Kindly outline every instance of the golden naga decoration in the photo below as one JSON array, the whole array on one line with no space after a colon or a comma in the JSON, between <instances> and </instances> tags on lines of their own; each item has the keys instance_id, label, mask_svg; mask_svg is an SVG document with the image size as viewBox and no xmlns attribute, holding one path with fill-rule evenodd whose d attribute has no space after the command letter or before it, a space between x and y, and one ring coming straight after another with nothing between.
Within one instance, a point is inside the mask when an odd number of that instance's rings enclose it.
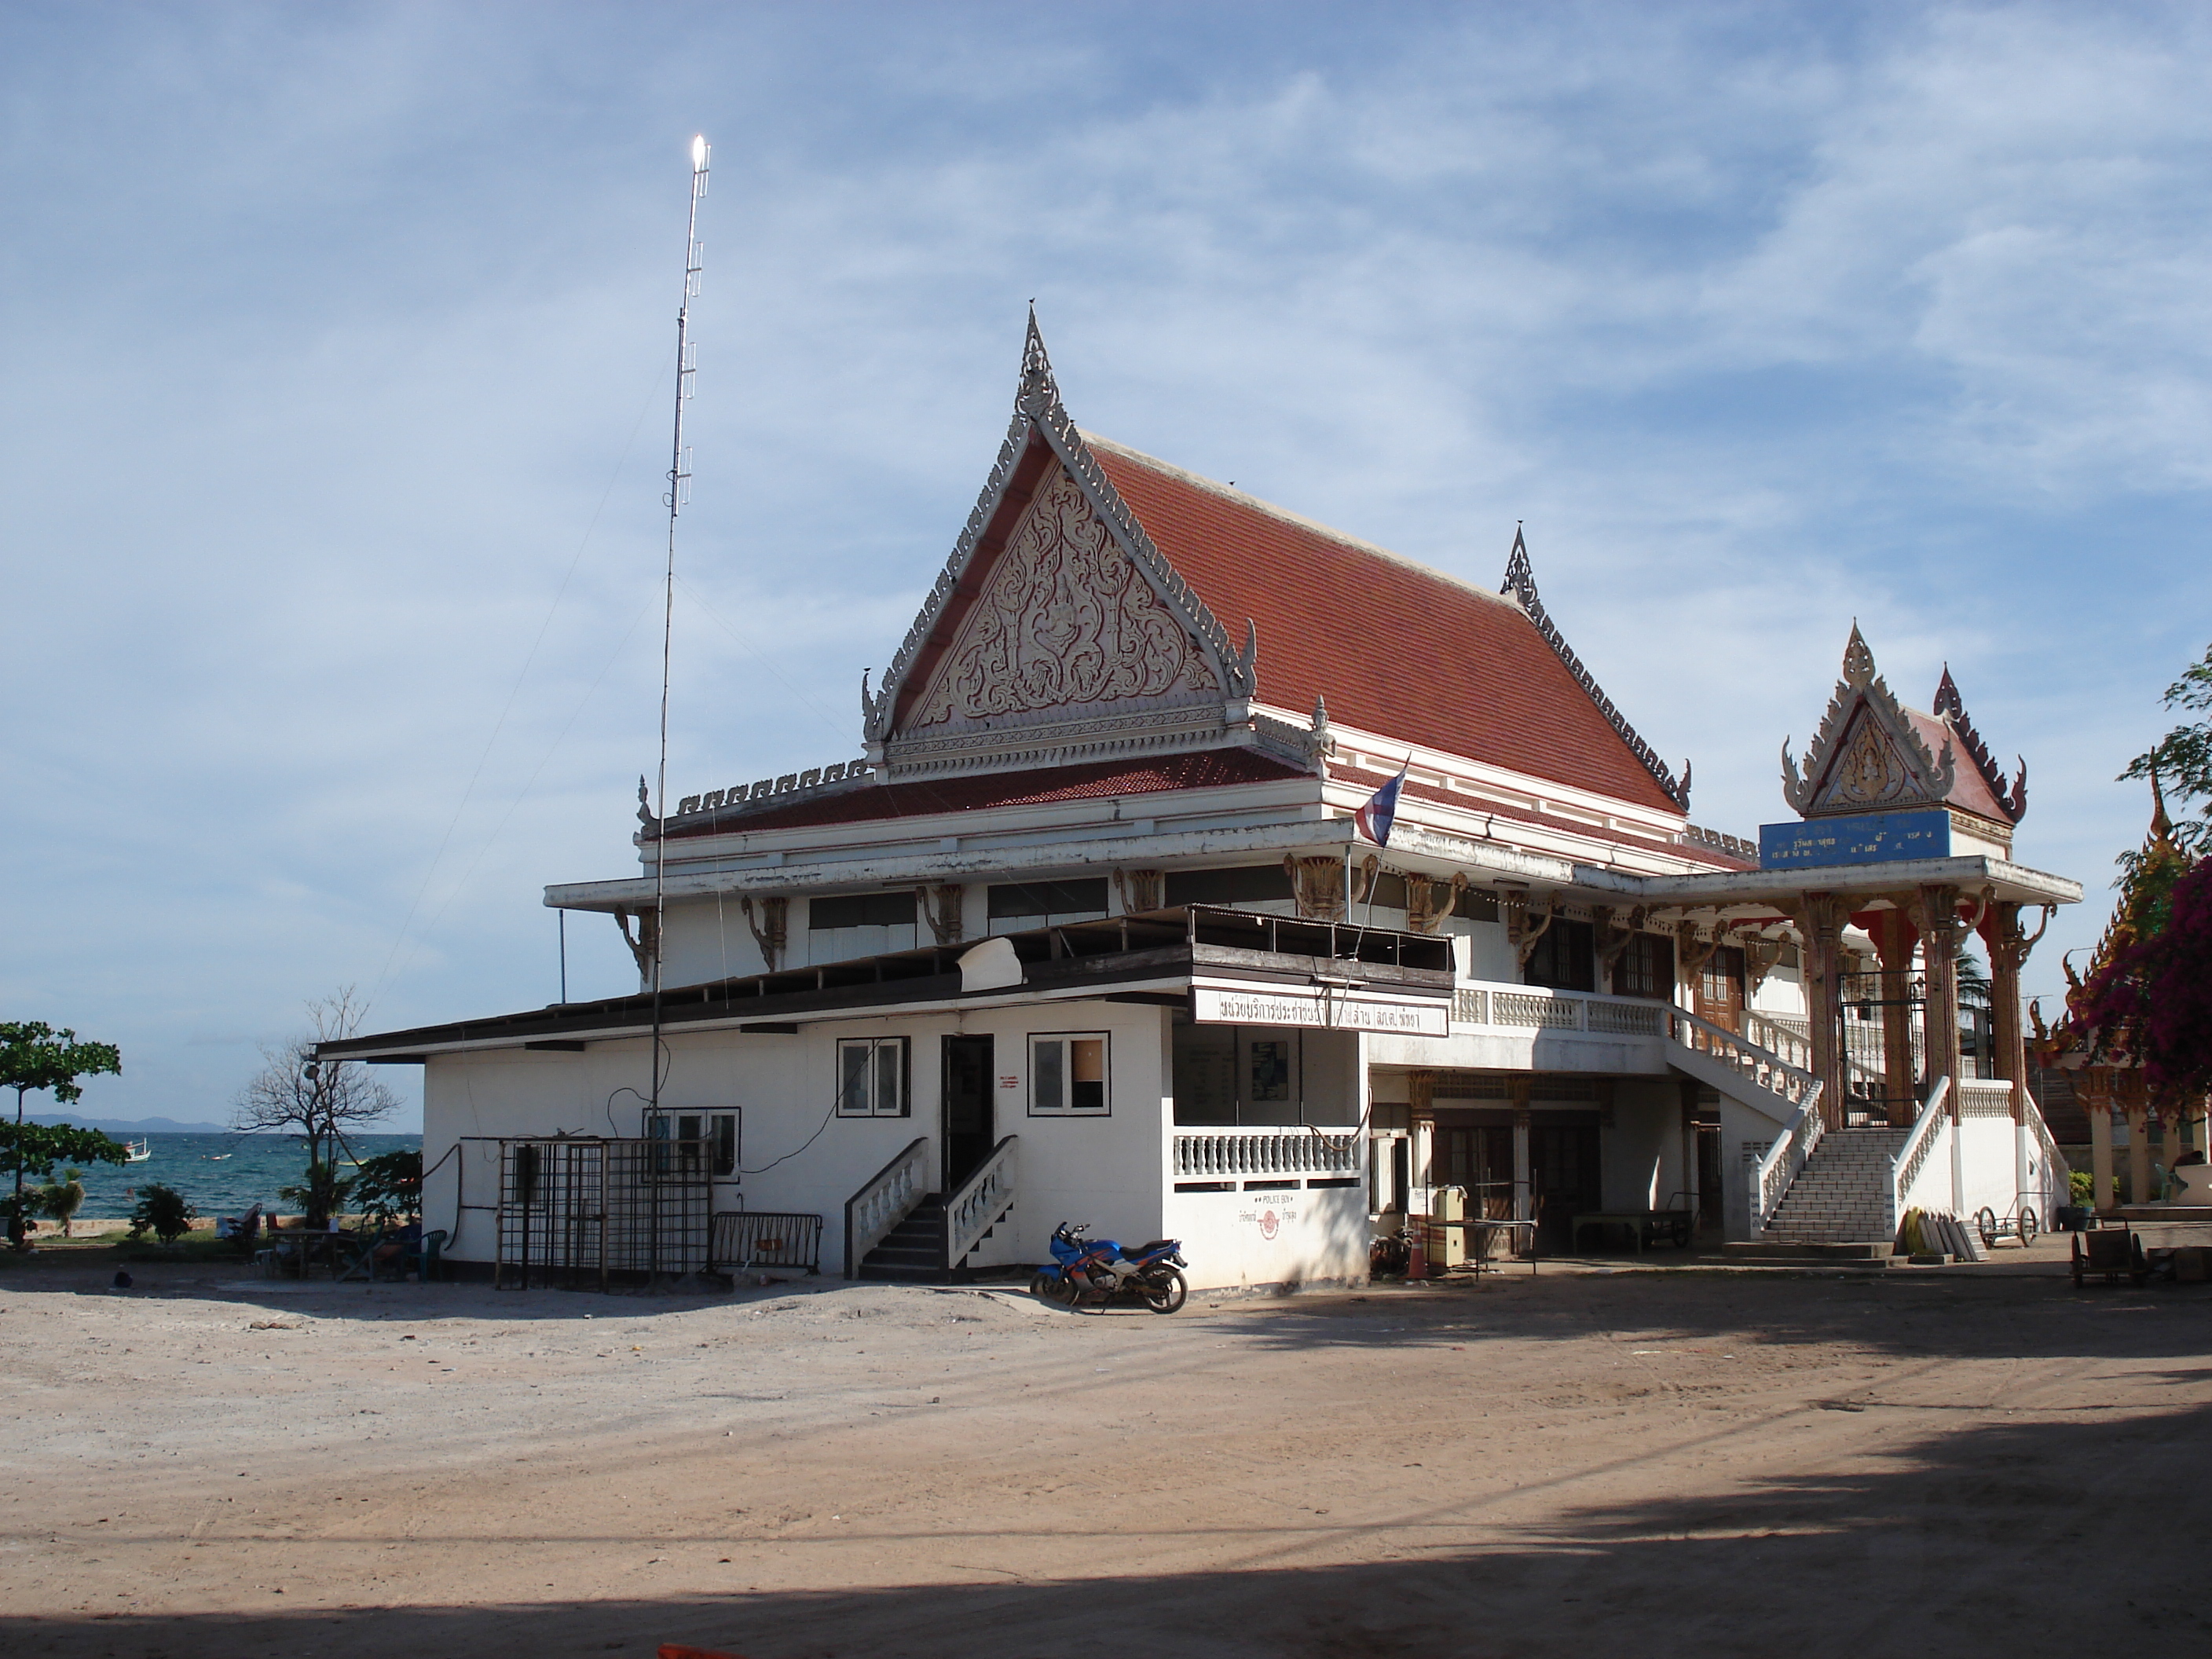
<instances>
[{"instance_id":1,"label":"golden naga decoration","mask_svg":"<svg viewBox=\"0 0 2212 1659\"><path fill-rule=\"evenodd\" d=\"M788 898L781 896L760 899L757 915L753 896L744 896L740 898L740 908L761 951L765 969L771 973L777 969L787 943Z\"/></svg>"},{"instance_id":2,"label":"golden naga decoration","mask_svg":"<svg viewBox=\"0 0 2212 1659\"><path fill-rule=\"evenodd\" d=\"M1284 867L1291 882L1299 916L1306 919L1342 922L1347 917L1345 864L1338 858L1325 855L1301 858L1294 854L1285 854Z\"/></svg>"}]
</instances>

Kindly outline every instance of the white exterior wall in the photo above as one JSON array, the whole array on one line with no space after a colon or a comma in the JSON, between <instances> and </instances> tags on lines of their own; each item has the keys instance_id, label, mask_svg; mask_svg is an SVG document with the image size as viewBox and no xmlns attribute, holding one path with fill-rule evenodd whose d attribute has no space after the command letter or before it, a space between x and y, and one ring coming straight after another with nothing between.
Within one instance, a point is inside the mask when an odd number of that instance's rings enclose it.
<instances>
[{"instance_id":1,"label":"white exterior wall","mask_svg":"<svg viewBox=\"0 0 2212 1659\"><path fill-rule=\"evenodd\" d=\"M1095 1234L1138 1243L1161 1231L1163 1127L1171 1111L1163 1054L1165 1011L1118 1003L1055 1002L928 1015L805 1023L796 1036L690 1031L671 1034L662 1106L670 1113L743 1111L740 1167L761 1171L716 1187L715 1208L817 1212L823 1218L823 1272L842 1273L843 1206L855 1191L916 1137L929 1139L933 1170L941 1166L941 1042L948 1034L994 1036L994 1136L1018 1135L1020 1164L1015 1212L979 1255L979 1262L1047 1261L1050 1230L1060 1219L1090 1221ZM425 1066L425 1168L440 1162L460 1137L641 1133L647 1066L644 1041L594 1042L584 1054L503 1050L433 1057ZM1102 1030L1109 1036L1109 1114L1103 1117L1029 1116L1029 1035ZM909 1115L897 1118L835 1117L836 1040L860 1036L902 1036L909 1039ZM459 1260L489 1262L496 1254L490 1213L470 1210L447 1252ZM457 1164L447 1162L425 1184L428 1224L450 1226L457 1201ZM495 1200L495 1153L479 1143L465 1175L470 1204Z\"/></svg>"},{"instance_id":2,"label":"white exterior wall","mask_svg":"<svg viewBox=\"0 0 2212 1659\"><path fill-rule=\"evenodd\" d=\"M756 975L768 970L737 895L714 899L671 903L663 948L664 983L671 988L706 983L726 978ZM794 927L788 937L795 940L803 957L805 941L804 901L795 901L789 906ZM613 927L613 922L592 921L586 925ZM787 952L784 966L793 965ZM576 919L582 925L586 912Z\"/></svg>"},{"instance_id":3,"label":"white exterior wall","mask_svg":"<svg viewBox=\"0 0 2212 1659\"><path fill-rule=\"evenodd\" d=\"M1193 1291L1286 1288L1366 1281L1371 1232L1364 1179L1347 1187L1273 1191L1169 1194L1164 1234L1183 1240Z\"/></svg>"},{"instance_id":4,"label":"white exterior wall","mask_svg":"<svg viewBox=\"0 0 2212 1659\"><path fill-rule=\"evenodd\" d=\"M1666 1209L1673 1194L1689 1187L1688 1173L1684 1167L1680 1094L1674 1084L1625 1080L1615 1085L1613 1123L1601 1131L1601 1161L1604 1206L1609 1209Z\"/></svg>"}]
</instances>

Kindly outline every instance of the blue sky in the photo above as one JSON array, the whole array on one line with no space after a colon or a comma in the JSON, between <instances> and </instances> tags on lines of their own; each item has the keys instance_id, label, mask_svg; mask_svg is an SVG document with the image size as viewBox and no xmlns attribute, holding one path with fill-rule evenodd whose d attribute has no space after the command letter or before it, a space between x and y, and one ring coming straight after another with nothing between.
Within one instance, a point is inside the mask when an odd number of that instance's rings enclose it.
<instances>
[{"instance_id":1,"label":"blue sky","mask_svg":"<svg viewBox=\"0 0 2212 1659\"><path fill-rule=\"evenodd\" d=\"M653 761L667 383L691 134L714 143L694 438L699 482L681 544L672 787L681 793L855 753L860 672L885 663L965 517L1005 426L1027 300L1036 296L1070 408L1082 424L1474 579L1494 583L1522 519L1548 607L1608 690L1665 756L1695 758L1697 820L1744 834L1780 816L1777 749L1816 724L1854 617L1899 692L1923 707L1947 659L1993 749L2032 765L2021 860L2090 885L2029 964L2035 990L2102 925L2112 854L2141 836L2147 803L2112 775L2167 724L2156 696L2210 638L2211 20L2185 7L1083 5L0 7L0 531L2 1009L119 1042L127 1069L89 1103L105 1115L221 1118L263 1043L296 1029L303 1000L353 982L391 1026L536 1005L558 990L547 883L628 872L636 775ZM635 984L611 924L571 921L572 994Z\"/></svg>"}]
</instances>

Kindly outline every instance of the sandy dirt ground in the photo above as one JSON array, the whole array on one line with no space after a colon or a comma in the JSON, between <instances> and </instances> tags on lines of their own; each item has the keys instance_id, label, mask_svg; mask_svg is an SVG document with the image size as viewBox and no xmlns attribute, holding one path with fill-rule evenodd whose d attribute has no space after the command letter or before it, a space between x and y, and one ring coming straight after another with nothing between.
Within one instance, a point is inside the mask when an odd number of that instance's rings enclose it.
<instances>
[{"instance_id":1,"label":"sandy dirt ground","mask_svg":"<svg viewBox=\"0 0 2212 1659\"><path fill-rule=\"evenodd\" d=\"M108 1267L46 1258L0 1275L0 1327L11 1378L0 1419L0 1651L12 1656L642 1655L681 1640L762 1659L869 1656L2205 1654L2212 1640L2203 1570L2212 1508L2212 1286L2072 1288L2048 1243L2029 1261L1845 1277L1553 1269L1451 1289L1405 1288L1087 1316L1040 1308L1017 1293L797 1283L724 1295L522 1294L466 1285L294 1287L213 1278L207 1268L137 1267L135 1291L102 1289Z\"/></svg>"}]
</instances>

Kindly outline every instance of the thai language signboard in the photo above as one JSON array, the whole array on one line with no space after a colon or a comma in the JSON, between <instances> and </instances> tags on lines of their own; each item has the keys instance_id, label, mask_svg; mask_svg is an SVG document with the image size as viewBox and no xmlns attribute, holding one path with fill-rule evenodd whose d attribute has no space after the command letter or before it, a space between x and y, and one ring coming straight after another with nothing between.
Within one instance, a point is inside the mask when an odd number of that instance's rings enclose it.
<instances>
[{"instance_id":1,"label":"thai language signboard","mask_svg":"<svg viewBox=\"0 0 2212 1659\"><path fill-rule=\"evenodd\" d=\"M1401 996L1325 987L1256 986L1243 982L1193 981L1194 1017L1198 1023L1303 1027L1437 1036L1449 1035L1450 1004L1449 999Z\"/></svg>"},{"instance_id":2,"label":"thai language signboard","mask_svg":"<svg viewBox=\"0 0 2212 1659\"><path fill-rule=\"evenodd\" d=\"M1893 862L1951 857L1951 820L1948 811L1941 808L1899 812L1855 815L1760 826L1760 868L1768 871Z\"/></svg>"}]
</instances>

